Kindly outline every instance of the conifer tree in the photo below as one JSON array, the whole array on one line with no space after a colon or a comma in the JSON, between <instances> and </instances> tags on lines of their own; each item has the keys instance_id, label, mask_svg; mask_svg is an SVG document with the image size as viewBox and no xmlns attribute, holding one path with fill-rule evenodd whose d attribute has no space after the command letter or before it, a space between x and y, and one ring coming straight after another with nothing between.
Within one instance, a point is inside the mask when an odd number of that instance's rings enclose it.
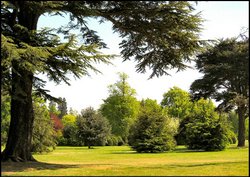
<instances>
[{"instance_id":1,"label":"conifer tree","mask_svg":"<svg viewBox=\"0 0 250 177\"><path fill-rule=\"evenodd\" d=\"M58 104L58 110L60 111L59 116L59 117L61 120L63 116L67 114L67 103L65 98L63 98L59 97L60 102Z\"/></svg>"},{"instance_id":2,"label":"conifer tree","mask_svg":"<svg viewBox=\"0 0 250 177\"><path fill-rule=\"evenodd\" d=\"M108 21L112 22L114 31L119 33L124 40L120 43L122 57L126 60L134 58L138 63L136 67L138 72L144 73L148 67L153 70L151 77L166 74L168 69L175 68L181 70L186 68L185 61L189 61L191 56L200 48L200 42L198 38L201 20L199 14L193 14L194 7L189 2L183 1L1 1L1 45L2 89L9 91L11 98L11 116L10 129L6 147L2 154L2 161L10 160L15 161L29 161L34 160L31 153L31 148L32 130L34 119L34 115L32 103L32 92L50 99L52 98L44 88L45 83L42 79L37 77L37 74L42 73L46 74L49 79L59 83L62 81L69 84L69 79L67 73L71 73L77 78L88 74L90 69L99 72L92 64L94 62L101 62L108 63L113 56L100 54L99 49L107 47L94 30L90 29L85 19L91 17L98 19L101 22ZM39 31L37 29L37 24L40 16L47 13L53 15L70 16L70 20L67 26L57 29L50 29L46 28ZM82 45L78 45L75 35L70 35L70 30L79 29L83 38ZM63 43L55 32L59 34L63 34L68 41Z\"/></svg>"},{"instance_id":3,"label":"conifer tree","mask_svg":"<svg viewBox=\"0 0 250 177\"><path fill-rule=\"evenodd\" d=\"M202 97L207 98L212 98L222 103L218 106L218 110L229 111L233 109L237 112L239 118L238 127L239 125L238 140L238 146L240 147L245 146L245 121L249 114L249 38L242 34L239 37L222 40L220 40L212 46L197 56L197 62L196 66L199 71L205 75L200 79L195 80L192 84L190 89L195 99Z\"/></svg>"}]
</instances>

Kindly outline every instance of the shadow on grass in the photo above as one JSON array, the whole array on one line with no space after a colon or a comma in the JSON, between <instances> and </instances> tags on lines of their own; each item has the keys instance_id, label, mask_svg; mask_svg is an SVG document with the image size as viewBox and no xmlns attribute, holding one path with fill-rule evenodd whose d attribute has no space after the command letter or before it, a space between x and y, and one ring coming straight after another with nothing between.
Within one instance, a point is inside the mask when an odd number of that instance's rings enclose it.
<instances>
[{"instance_id":1,"label":"shadow on grass","mask_svg":"<svg viewBox=\"0 0 250 177\"><path fill-rule=\"evenodd\" d=\"M169 153L192 153L209 152L221 152L220 150L208 151L202 149L198 150L192 149L188 149L187 147L181 146L182 147L177 147L177 148L171 151L160 152L156 153L139 153L135 151L131 150L130 151L126 150L122 151L113 151L109 153L113 154L152 154ZM240 148L235 146L230 146L225 149L225 150L230 149L244 149L249 147L247 147ZM222 151L224 151L223 149Z\"/></svg>"},{"instance_id":2,"label":"shadow on grass","mask_svg":"<svg viewBox=\"0 0 250 177\"><path fill-rule=\"evenodd\" d=\"M177 168L182 167L194 167L209 166L221 165L234 164L241 164L246 162L248 161L242 161L238 162L214 162L208 163L194 164L187 164L183 165L185 164L175 165L169 165L172 167L179 167Z\"/></svg>"},{"instance_id":3,"label":"shadow on grass","mask_svg":"<svg viewBox=\"0 0 250 177\"><path fill-rule=\"evenodd\" d=\"M78 151L87 150L96 150L102 148L99 146L91 146L91 148L89 148L85 146L59 146L60 148L55 147L57 148L55 149L60 151L63 150L68 150L70 151L75 150L73 151L77 150L76 151L80 150Z\"/></svg>"},{"instance_id":4,"label":"shadow on grass","mask_svg":"<svg viewBox=\"0 0 250 177\"><path fill-rule=\"evenodd\" d=\"M77 165L59 164L53 164L41 162L1 162L1 172L21 172L29 170L54 170L61 169L72 168L76 168L79 166Z\"/></svg>"},{"instance_id":5,"label":"shadow on grass","mask_svg":"<svg viewBox=\"0 0 250 177\"><path fill-rule=\"evenodd\" d=\"M117 151L115 152L111 152L111 154L140 154L135 151Z\"/></svg>"},{"instance_id":6,"label":"shadow on grass","mask_svg":"<svg viewBox=\"0 0 250 177\"><path fill-rule=\"evenodd\" d=\"M191 164L171 164L158 166L144 167L141 168L145 168L153 169L160 168L167 168L165 167L169 168L172 167L170 168L175 168L196 167L212 166L222 165L222 166L230 164L235 164L235 165L237 164L248 163L248 161L242 161L238 162L230 161L228 162L211 162L207 163Z\"/></svg>"}]
</instances>

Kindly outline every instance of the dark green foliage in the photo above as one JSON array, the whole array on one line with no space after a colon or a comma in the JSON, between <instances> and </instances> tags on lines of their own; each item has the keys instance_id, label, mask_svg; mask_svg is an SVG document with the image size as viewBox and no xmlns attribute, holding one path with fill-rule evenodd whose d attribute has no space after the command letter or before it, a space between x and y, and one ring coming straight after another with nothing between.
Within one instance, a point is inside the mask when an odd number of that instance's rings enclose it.
<instances>
[{"instance_id":1,"label":"dark green foliage","mask_svg":"<svg viewBox=\"0 0 250 177\"><path fill-rule=\"evenodd\" d=\"M215 108L212 102L202 99L200 99L195 103L191 112L189 120L191 121L185 125L186 127L186 142L189 149L201 150L210 151L221 150L225 149L229 141L226 128L223 126L223 122L219 120L219 115L215 112Z\"/></svg>"},{"instance_id":2,"label":"dark green foliage","mask_svg":"<svg viewBox=\"0 0 250 177\"><path fill-rule=\"evenodd\" d=\"M67 114L67 103L65 98L63 98L59 97L60 102L58 104L58 110L60 113L58 116L61 120L63 116Z\"/></svg>"},{"instance_id":3,"label":"dark green foliage","mask_svg":"<svg viewBox=\"0 0 250 177\"><path fill-rule=\"evenodd\" d=\"M191 119L187 114L186 117L181 120L179 124L178 131L178 133L174 136L177 143L177 145L185 145L187 144L186 135L186 126L191 120Z\"/></svg>"},{"instance_id":4,"label":"dark green foliage","mask_svg":"<svg viewBox=\"0 0 250 177\"><path fill-rule=\"evenodd\" d=\"M91 146L98 145L105 145L107 141L107 139L110 135L111 128L108 121L99 113L94 110L94 109L90 107L81 111L81 114L77 116L77 126L78 130L77 134L79 141L90 148Z\"/></svg>"},{"instance_id":5,"label":"dark green foliage","mask_svg":"<svg viewBox=\"0 0 250 177\"><path fill-rule=\"evenodd\" d=\"M167 151L173 149L175 145L175 141L173 137L174 133L172 129L168 118L164 115L162 110L160 106L158 105L157 105L156 101L147 99L147 100L141 102L141 111L137 119L134 124L131 128L130 131L129 140L129 144L132 148L138 152L162 152Z\"/></svg>"},{"instance_id":6,"label":"dark green foliage","mask_svg":"<svg viewBox=\"0 0 250 177\"><path fill-rule=\"evenodd\" d=\"M187 136L187 144L189 149L200 150L211 151L224 150L227 144L227 138L226 136L222 134L222 128L221 124L218 123L220 122L214 122L214 124L206 125L208 124L202 123L198 123L194 124L190 123L186 125L187 127L187 132L186 130Z\"/></svg>"},{"instance_id":7,"label":"dark green foliage","mask_svg":"<svg viewBox=\"0 0 250 177\"><path fill-rule=\"evenodd\" d=\"M76 124L69 124L65 126L64 127L62 132L63 136L59 139L59 144L57 145L70 146L81 146L85 144L80 141L79 142L78 135L78 128Z\"/></svg>"},{"instance_id":8,"label":"dark green foliage","mask_svg":"<svg viewBox=\"0 0 250 177\"><path fill-rule=\"evenodd\" d=\"M194 9L190 3L185 1L138 1L127 1L125 2L108 2L104 5L108 8L104 11L100 11L104 18L101 20L108 20L112 22L114 31L119 32L124 39L119 45L122 49L121 54L125 60L133 58L137 61L137 71L144 73L148 67L153 71L150 77L164 75L162 74L167 74L167 70L173 68L178 68L178 70L183 70L187 66L183 63L183 59L189 61L189 57L195 53L199 47L198 36L197 34L201 31L199 27L201 22L200 14L194 14L192 13Z\"/></svg>"},{"instance_id":9,"label":"dark green foliage","mask_svg":"<svg viewBox=\"0 0 250 177\"><path fill-rule=\"evenodd\" d=\"M221 103L218 107L218 110L229 111L235 108L239 118L238 146L245 146L245 120L249 114L249 38L243 34L238 37L242 38L234 38L222 40L210 47L197 56L197 62L196 66L199 71L205 75L202 78L197 80L192 83L191 88L192 93L194 98L198 98L202 97L207 98L212 98L217 101L221 101Z\"/></svg>"}]
</instances>

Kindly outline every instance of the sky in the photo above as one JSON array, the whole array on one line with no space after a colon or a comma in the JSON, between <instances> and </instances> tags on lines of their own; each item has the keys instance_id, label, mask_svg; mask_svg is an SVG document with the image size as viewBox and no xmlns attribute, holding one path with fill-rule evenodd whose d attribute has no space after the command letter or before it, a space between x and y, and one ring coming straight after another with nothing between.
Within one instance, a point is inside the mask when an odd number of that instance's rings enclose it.
<instances>
[{"instance_id":1,"label":"sky","mask_svg":"<svg viewBox=\"0 0 250 177\"><path fill-rule=\"evenodd\" d=\"M197 71L194 66L194 63L188 64L194 68L176 73L176 70L169 71L171 76L166 75L149 79L151 72L149 69L145 74L137 73L135 68L136 62L134 61L130 61L122 62L122 58L119 56L111 61L114 65L94 64L103 74L97 74L91 71L89 72L91 76L84 76L80 79L75 79L70 76L71 79L70 86L64 83L58 85L53 82L47 82L45 89L50 90L50 94L56 97L62 97L66 98L68 110L71 108L79 112L83 109L90 106L97 109L109 95L108 89L108 85L113 84L119 80L118 72L124 72L129 76L128 81L129 85L136 90L137 93L136 98L139 100L148 98L157 100L158 104L161 102L164 93L174 86L176 86L186 91L189 91L190 86L194 80L201 78L202 74ZM205 20L202 24L203 31L199 34L201 39L217 39L235 37L239 35L242 28L249 28L249 1L199 1L197 5L194 6L197 12L201 12L201 17ZM107 45L109 49L102 50L103 53L120 55L119 44L122 40L117 33L113 33L112 29L112 25L109 21L103 24L99 24L97 20L93 19L88 19L88 23L90 28L97 31L99 35ZM56 28L68 23L68 18L66 17L42 15L39 19L38 24L38 29L45 27L51 27ZM46 80L46 76L40 76Z\"/></svg>"}]
</instances>

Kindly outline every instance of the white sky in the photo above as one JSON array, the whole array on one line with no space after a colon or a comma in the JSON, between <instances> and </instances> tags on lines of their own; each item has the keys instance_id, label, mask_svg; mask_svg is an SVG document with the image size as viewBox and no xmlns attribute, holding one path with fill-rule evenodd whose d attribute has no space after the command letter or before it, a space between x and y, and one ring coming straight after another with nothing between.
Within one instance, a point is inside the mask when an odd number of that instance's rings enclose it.
<instances>
[{"instance_id":1,"label":"white sky","mask_svg":"<svg viewBox=\"0 0 250 177\"><path fill-rule=\"evenodd\" d=\"M177 86L182 89L188 91L192 82L202 76L199 72L194 69L189 69L176 73L173 71L169 71L173 76L162 76L158 78L155 77L149 80L148 79L151 72L149 70L146 74L136 73L135 68L136 63L133 61L127 61L122 63L121 57L117 57L111 62L115 65L110 65L96 64L97 68L104 74L96 74L90 71L91 76L84 76L80 79L75 80L72 76L71 86L61 83L59 86L52 82L47 82L46 89L50 90L50 94L56 97L65 97L67 102L68 110L71 106L75 110L79 111L89 106L91 106L98 109L103 100L108 97L108 90L107 86L114 83L119 79L117 73L120 72L124 72L129 75L128 82L132 88L136 89L138 99L147 98L156 99L160 103L163 97L162 97L164 93L174 86ZM197 12L202 11L202 18L206 20L203 23L203 30L201 34L201 39L215 39L233 37L238 36L243 26L249 28L249 1L207 1L203 2L199 1L195 7ZM109 49L104 51L105 53L114 54L119 54L120 50L118 44L120 43L121 39L117 33L113 33L111 23L100 24L95 20L90 20L89 25L92 29L97 31L100 36L104 41L108 45ZM52 17L42 16L39 19L38 28L45 27L58 27L67 23L69 19L57 16Z\"/></svg>"}]
</instances>

